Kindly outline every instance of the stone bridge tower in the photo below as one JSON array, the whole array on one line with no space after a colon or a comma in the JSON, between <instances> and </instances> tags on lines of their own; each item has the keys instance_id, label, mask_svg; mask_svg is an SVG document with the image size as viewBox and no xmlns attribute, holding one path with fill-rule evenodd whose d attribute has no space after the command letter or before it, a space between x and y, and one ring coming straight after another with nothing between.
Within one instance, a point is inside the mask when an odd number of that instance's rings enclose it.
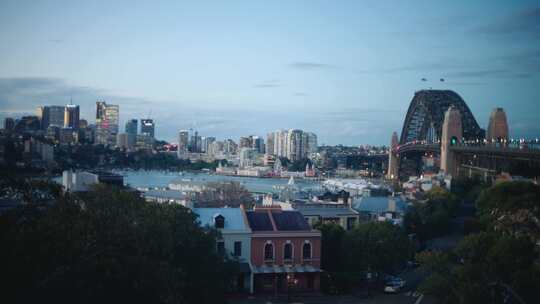
<instances>
[{"instance_id":1,"label":"stone bridge tower","mask_svg":"<svg viewBox=\"0 0 540 304\"><path fill-rule=\"evenodd\" d=\"M449 107L444 116L444 121L442 126L441 149L441 169L445 175L455 176L457 172L456 162L453 153L450 148L451 146L459 144L463 137L462 121L460 111L453 105Z\"/></svg>"},{"instance_id":2,"label":"stone bridge tower","mask_svg":"<svg viewBox=\"0 0 540 304\"><path fill-rule=\"evenodd\" d=\"M490 115L486 139L490 142L503 142L509 140L509 131L506 114L502 108L495 108Z\"/></svg>"},{"instance_id":3,"label":"stone bridge tower","mask_svg":"<svg viewBox=\"0 0 540 304\"><path fill-rule=\"evenodd\" d=\"M389 153L389 162L387 176L388 179L396 179L398 178L399 166L399 161L397 153L395 153L395 148L397 147L398 143L398 136L396 132L393 132L391 142Z\"/></svg>"}]
</instances>

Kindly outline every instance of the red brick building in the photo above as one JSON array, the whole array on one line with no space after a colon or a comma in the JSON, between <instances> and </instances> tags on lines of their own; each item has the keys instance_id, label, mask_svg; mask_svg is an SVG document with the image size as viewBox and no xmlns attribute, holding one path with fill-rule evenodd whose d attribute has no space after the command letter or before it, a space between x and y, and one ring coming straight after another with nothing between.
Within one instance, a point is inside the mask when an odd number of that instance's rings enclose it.
<instances>
[{"instance_id":1,"label":"red brick building","mask_svg":"<svg viewBox=\"0 0 540 304\"><path fill-rule=\"evenodd\" d=\"M309 291L318 291L320 287L320 259L321 235L319 231L312 229L299 211L284 211L278 206L267 206L263 207L257 207L252 211L245 211L252 232L251 239L251 259L253 270L255 292L285 293L291 290L304 292Z\"/></svg>"}]
</instances>

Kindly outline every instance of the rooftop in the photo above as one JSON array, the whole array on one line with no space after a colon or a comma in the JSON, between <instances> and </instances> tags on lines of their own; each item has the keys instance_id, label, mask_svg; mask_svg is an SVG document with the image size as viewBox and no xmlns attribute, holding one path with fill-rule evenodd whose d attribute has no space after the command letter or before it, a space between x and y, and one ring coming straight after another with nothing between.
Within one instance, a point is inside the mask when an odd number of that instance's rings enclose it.
<instances>
[{"instance_id":1,"label":"rooftop","mask_svg":"<svg viewBox=\"0 0 540 304\"><path fill-rule=\"evenodd\" d=\"M254 231L311 231L311 229L304 217L299 211L283 211L280 209L262 209L264 210L247 211L246 213L250 228ZM275 222L275 230L273 224Z\"/></svg>"},{"instance_id":2,"label":"rooftop","mask_svg":"<svg viewBox=\"0 0 540 304\"><path fill-rule=\"evenodd\" d=\"M219 214L223 216L225 220L225 224L223 230L249 230L248 226L244 219L243 212L241 208L192 208L192 211L199 216L199 223L203 226L207 226L214 227L214 217Z\"/></svg>"}]
</instances>

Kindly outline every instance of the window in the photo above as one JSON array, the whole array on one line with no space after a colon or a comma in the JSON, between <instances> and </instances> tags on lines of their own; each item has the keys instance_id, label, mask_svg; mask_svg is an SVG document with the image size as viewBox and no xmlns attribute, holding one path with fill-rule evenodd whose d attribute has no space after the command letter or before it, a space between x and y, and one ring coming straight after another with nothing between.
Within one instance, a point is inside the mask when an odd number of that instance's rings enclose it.
<instances>
[{"instance_id":1,"label":"window","mask_svg":"<svg viewBox=\"0 0 540 304\"><path fill-rule=\"evenodd\" d=\"M306 241L303 246L303 259L311 259L311 245L310 243Z\"/></svg>"},{"instance_id":2,"label":"window","mask_svg":"<svg viewBox=\"0 0 540 304\"><path fill-rule=\"evenodd\" d=\"M225 245L223 241L219 241L218 243L217 241L217 250L218 254L224 256L225 254Z\"/></svg>"},{"instance_id":3,"label":"window","mask_svg":"<svg viewBox=\"0 0 540 304\"><path fill-rule=\"evenodd\" d=\"M356 218L354 217L348 217L347 220L347 230L351 230L354 226L356 223Z\"/></svg>"},{"instance_id":4,"label":"window","mask_svg":"<svg viewBox=\"0 0 540 304\"><path fill-rule=\"evenodd\" d=\"M240 241L235 241L234 244L234 251L233 255L237 257L240 257L242 254L242 242Z\"/></svg>"},{"instance_id":5,"label":"window","mask_svg":"<svg viewBox=\"0 0 540 304\"><path fill-rule=\"evenodd\" d=\"M225 219L222 215L218 214L214 216L214 220L215 228L224 228L225 220Z\"/></svg>"},{"instance_id":6,"label":"window","mask_svg":"<svg viewBox=\"0 0 540 304\"><path fill-rule=\"evenodd\" d=\"M293 253L292 250L292 244L290 243L286 243L284 246L284 251L283 256L284 260L292 260Z\"/></svg>"},{"instance_id":7,"label":"window","mask_svg":"<svg viewBox=\"0 0 540 304\"><path fill-rule=\"evenodd\" d=\"M274 259L273 246L271 243L266 243L264 249L264 259L267 260L272 260Z\"/></svg>"}]
</instances>

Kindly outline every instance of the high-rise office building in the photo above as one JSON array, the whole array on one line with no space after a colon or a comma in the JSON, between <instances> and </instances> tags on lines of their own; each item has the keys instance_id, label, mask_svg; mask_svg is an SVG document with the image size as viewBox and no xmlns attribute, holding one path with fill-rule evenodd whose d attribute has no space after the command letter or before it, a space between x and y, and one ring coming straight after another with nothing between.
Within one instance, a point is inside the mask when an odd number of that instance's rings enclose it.
<instances>
[{"instance_id":1,"label":"high-rise office building","mask_svg":"<svg viewBox=\"0 0 540 304\"><path fill-rule=\"evenodd\" d=\"M79 122L80 110L78 105L74 105L70 104L65 106L64 115L64 128L70 128L74 130L78 130L79 128Z\"/></svg>"},{"instance_id":2,"label":"high-rise office building","mask_svg":"<svg viewBox=\"0 0 540 304\"><path fill-rule=\"evenodd\" d=\"M104 101L96 101L96 143L108 145L112 145L116 143L116 137L118 133L119 129L119 105L112 105L108 104Z\"/></svg>"},{"instance_id":3,"label":"high-rise office building","mask_svg":"<svg viewBox=\"0 0 540 304\"><path fill-rule=\"evenodd\" d=\"M152 138L156 137L155 136L155 124L153 120L151 119L141 119L141 134L146 135Z\"/></svg>"},{"instance_id":4,"label":"high-rise office building","mask_svg":"<svg viewBox=\"0 0 540 304\"><path fill-rule=\"evenodd\" d=\"M305 132L304 135L305 133L306 144L305 142L306 152L307 154L316 153L318 149L317 136L315 133L311 132Z\"/></svg>"},{"instance_id":5,"label":"high-rise office building","mask_svg":"<svg viewBox=\"0 0 540 304\"><path fill-rule=\"evenodd\" d=\"M279 157L287 157L287 153L288 149L287 144L287 137L288 131L280 130L279 130L274 133L275 134L274 139L274 154Z\"/></svg>"},{"instance_id":6,"label":"high-rise office building","mask_svg":"<svg viewBox=\"0 0 540 304\"><path fill-rule=\"evenodd\" d=\"M252 146L251 141L249 137L240 137L239 142L239 148L251 148Z\"/></svg>"},{"instance_id":7,"label":"high-rise office building","mask_svg":"<svg viewBox=\"0 0 540 304\"><path fill-rule=\"evenodd\" d=\"M4 129L8 131L12 131L14 129L15 125L15 120L12 118L8 117L4 119Z\"/></svg>"},{"instance_id":8,"label":"high-rise office building","mask_svg":"<svg viewBox=\"0 0 540 304\"><path fill-rule=\"evenodd\" d=\"M275 133L271 133L273 132L267 134L266 144L265 151L267 155L275 155L275 149L274 151L275 143Z\"/></svg>"},{"instance_id":9,"label":"high-rise office building","mask_svg":"<svg viewBox=\"0 0 540 304\"><path fill-rule=\"evenodd\" d=\"M189 151L189 131L185 130L181 130L180 132L179 130L178 143L178 149L177 153L179 158L184 158Z\"/></svg>"},{"instance_id":10,"label":"high-rise office building","mask_svg":"<svg viewBox=\"0 0 540 304\"><path fill-rule=\"evenodd\" d=\"M214 137L203 137L202 140L202 147L201 152L206 153L210 150L209 149L210 145L217 139Z\"/></svg>"},{"instance_id":11,"label":"high-rise office building","mask_svg":"<svg viewBox=\"0 0 540 304\"><path fill-rule=\"evenodd\" d=\"M137 138L138 120L136 119L131 119L126 122L125 127L125 133L127 134L127 138L128 144L132 147L136 144Z\"/></svg>"},{"instance_id":12,"label":"high-rise office building","mask_svg":"<svg viewBox=\"0 0 540 304\"><path fill-rule=\"evenodd\" d=\"M61 106L42 106L37 108L37 115L41 122L41 129L46 130L49 126L64 127L65 107Z\"/></svg>"},{"instance_id":13,"label":"high-rise office building","mask_svg":"<svg viewBox=\"0 0 540 304\"><path fill-rule=\"evenodd\" d=\"M249 136L251 143L251 147L258 153L263 153L265 152L264 141L261 137L252 135L250 136Z\"/></svg>"}]
</instances>

